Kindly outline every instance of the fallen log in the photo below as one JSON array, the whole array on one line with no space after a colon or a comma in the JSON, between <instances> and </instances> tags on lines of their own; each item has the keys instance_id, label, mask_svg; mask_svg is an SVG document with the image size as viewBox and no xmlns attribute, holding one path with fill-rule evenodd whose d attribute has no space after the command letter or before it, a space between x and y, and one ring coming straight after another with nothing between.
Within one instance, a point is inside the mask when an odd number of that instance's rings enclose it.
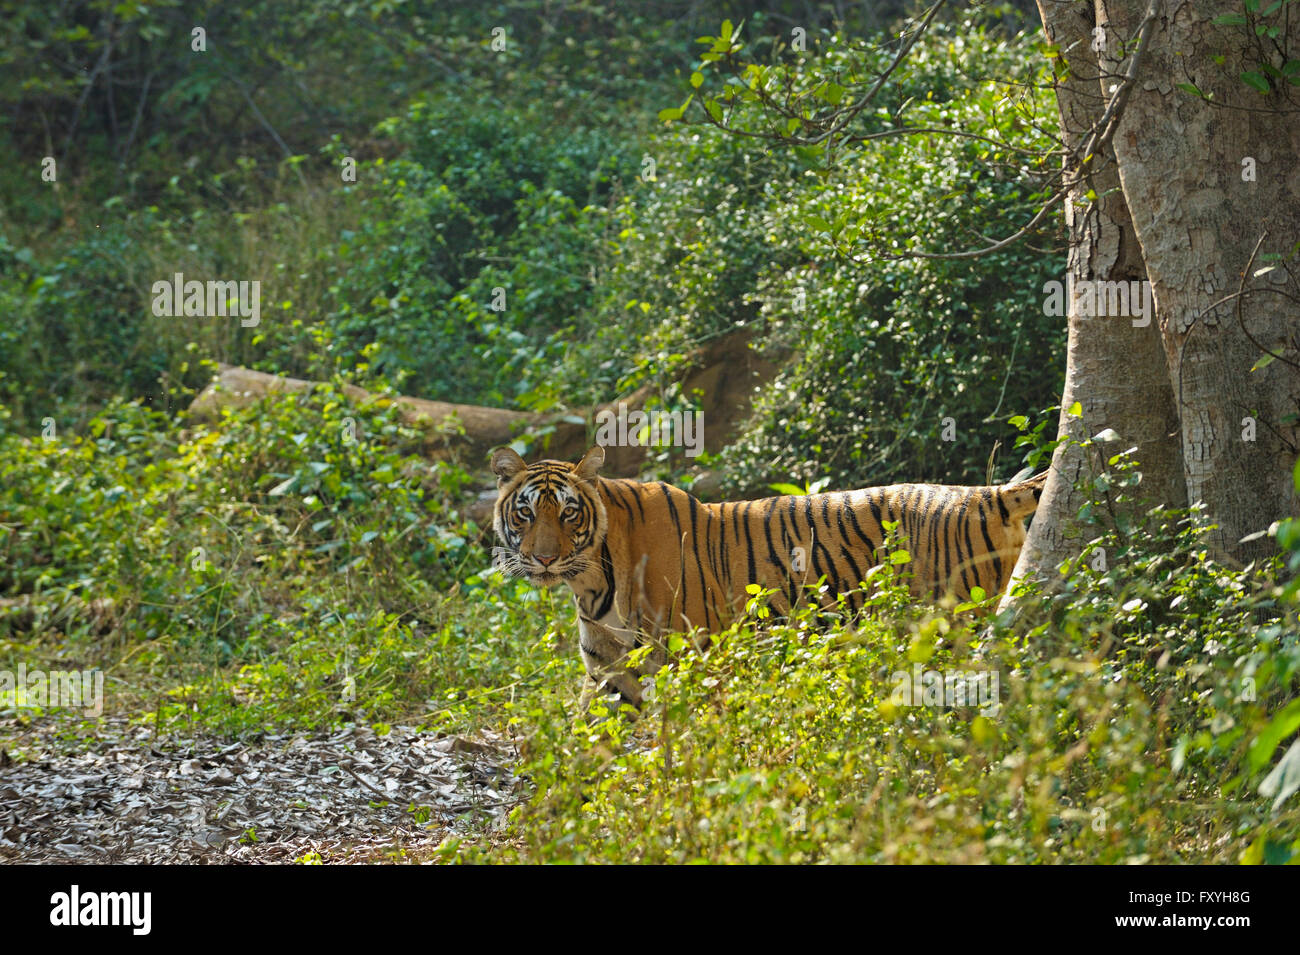
<instances>
[{"instance_id":1,"label":"fallen log","mask_svg":"<svg viewBox=\"0 0 1300 955\"><path fill-rule=\"evenodd\" d=\"M530 436L528 457L577 460L596 439L596 425L603 411L616 415L644 409L654 391L648 386L613 402L566 413L538 413L429 400L415 397L377 395L353 385L343 385L346 396L359 404L394 400L401 408L402 421L425 432L424 453L432 460L453 458L470 469L486 473L488 453L494 448ZM681 393L699 401L700 421L708 425L702 432L704 450L715 454L734 438L751 411L753 390L773 378L778 366L749 348L750 332L741 329L715 339L696 351L694 363L681 380ZM308 392L320 384L309 380L275 375L221 363L212 382L193 400L188 412L194 421L216 421L222 408L245 407L268 395ZM605 475L632 478L643 471L650 450L629 440L606 444Z\"/></svg>"},{"instance_id":2,"label":"fallen log","mask_svg":"<svg viewBox=\"0 0 1300 955\"><path fill-rule=\"evenodd\" d=\"M442 402L407 396L389 397L372 393L354 385L345 384L342 389L347 397L359 405L391 400L398 404L403 422L426 433L424 452L434 459L458 454L473 468L483 467L486 455L492 448L510 443L529 431L553 424L552 442L577 449L585 435L586 425L554 415L543 415L498 408ZM269 395L309 392L321 384L310 380L274 375L238 366L220 364L215 379L190 403L189 414L192 420L210 422L217 420L221 409L245 407Z\"/></svg>"}]
</instances>

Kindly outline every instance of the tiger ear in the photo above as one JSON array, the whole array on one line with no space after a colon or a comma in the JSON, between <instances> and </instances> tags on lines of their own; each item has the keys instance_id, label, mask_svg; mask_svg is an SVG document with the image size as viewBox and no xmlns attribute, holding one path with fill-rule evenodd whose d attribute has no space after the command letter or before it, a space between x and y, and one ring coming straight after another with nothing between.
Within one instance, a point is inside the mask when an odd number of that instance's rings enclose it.
<instances>
[{"instance_id":1,"label":"tiger ear","mask_svg":"<svg viewBox=\"0 0 1300 955\"><path fill-rule=\"evenodd\" d=\"M525 470L527 466L519 454L509 447L501 447L492 454L491 461L491 469L497 476L500 484L504 484L516 475Z\"/></svg>"},{"instance_id":2,"label":"tiger ear","mask_svg":"<svg viewBox=\"0 0 1300 955\"><path fill-rule=\"evenodd\" d=\"M597 473L604 463L605 455L604 448L598 444L589 449L580 461L573 467L573 473L581 479L589 481L596 477Z\"/></svg>"}]
</instances>

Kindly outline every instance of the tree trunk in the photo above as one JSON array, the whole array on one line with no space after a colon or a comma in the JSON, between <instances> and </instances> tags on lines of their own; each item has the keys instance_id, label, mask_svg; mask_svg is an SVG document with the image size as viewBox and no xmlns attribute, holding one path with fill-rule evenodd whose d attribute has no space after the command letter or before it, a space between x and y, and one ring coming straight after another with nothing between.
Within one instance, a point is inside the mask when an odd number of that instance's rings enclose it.
<instances>
[{"instance_id":1,"label":"tree trunk","mask_svg":"<svg viewBox=\"0 0 1300 955\"><path fill-rule=\"evenodd\" d=\"M1211 533L1210 546L1222 555L1244 562L1276 551L1268 537L1242 544L1241 539L1296 511L1291 472L1300 438L1294 417L1300 402L1296 315L1300 292L1293 261L1264 261L1259 255L1290 252L1297 240L1300 215L1300 89L1277 78L1266 95L1246 85L1242 73L1256 70L1264 82L1263 61L1279 69L1287 59L1300 59L1300 16L1275 16L1266 22L1290 30L1275 40L1257 37L1254 26L1213 25L1215 16L1243 13L1240 0L1166 0L1156 23L1142 71L1114 139L1120 179L1155 298L1172 391L1178 400L1187 499L1205 502L1218 529ZM1103 69L1117 70L1122 40L1132 35L1143 15L1143 0L1097 0L1098 19L1108 39L1101 57ZM1252 371L1264 348L1282 357L1266 367ZM1213 104L1176 86L1188 83L1213 96ZM1265 264L1275 266L1272 272L1254 277Z\"/></svg>"},{"instance_id":2,"label":"tree trunk","mask_svg":"<svg viewBox=\"0 0 1300 955\"><path fill-rule=\"evenodd\" d=\"M1080 527L1076 517L1089 492L1076 485L1082 475L1105 469L1104 457L1135 446L1143 478L1140 505L1186 503L1176 410L1160 334L1154 319L1144 327L1125 315L1096 315L1092 296L1067 296L1069 334L1066 377L1057 436L1069 439L1057 448L1049 478L1012 579L1037 578L1051 588L1060 562L1078 553L1084 539L1098 535L1102 526ZM1105 147L1084 164L1067 158L1067 173L1083 169L1088 173L1067 196L1065 210L1070 246L1067 270L1076 290L1088 287L1081 283L1145 281L1146 272L1111 148ZM1104 112L1110 80L1101 76L1092 47L1095 23L1090 6L1042 0L1040 10L1048 39L1061 52L1057 64L1057 93L1064 145L1073 157ZM1091 456L1077 444L1107 429L1115 431L1119 439L1096 447ZM1077 401L1082 408L1081 417L1068 413ZM1106 510L1096 509L1099 521Z\"/></svg>"}]
</instances>

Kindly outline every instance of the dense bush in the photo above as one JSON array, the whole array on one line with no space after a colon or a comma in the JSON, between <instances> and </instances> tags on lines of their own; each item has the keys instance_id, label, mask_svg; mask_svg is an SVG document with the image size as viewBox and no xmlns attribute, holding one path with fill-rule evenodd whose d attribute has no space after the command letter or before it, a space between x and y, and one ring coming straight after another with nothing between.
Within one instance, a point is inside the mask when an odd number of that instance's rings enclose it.
<instances>
[{"instance_id":1,"label":"dense bush","mask_svg":"<svg viewBox=\"0 0 1300 955\"><path fill-rule=\"evenodd\" d=\"M1044 408L1061 394L1064 346L1059 319L1043 314L1042 286L1058 270L1057 258L1020 243L978 260L908 259L905 252L972 249L1018 229L1038 210L1049 170L984 140L934 134L888 137L845 148L829 168L822 152L777 145L699 125L666 129L647 149L657 177L629 194L614 214L618 235L596 307L584 320L603 353L619 355L613 369L633 369L622 384L671 381L692 345L736 326L754 327L758 346L787 362L777 379L757 394L754 421L722 459L732 489L759 489L775 479L828 477L836 487L925 479L982 484L995 441L1010 445L1009 415ZM1056 105L1033 91L1039 77L1028 39L1000 40L967 26L935 29L919 42L882 109L863 120L865 134L887 125L895 104L915 98L906 115L911 126L966 130L1032 148L1050 143ZM775 71L774 84L879 68L886 54L878 49L858 50L839 37L828 40L825 54ZM758 130L768 114L756 104L741 105L728 121L733 128ZM603 367L583 395L589 400L611 396L614 376ZM589 348L576 352L566 369L599 367ZM1055 242L1051 226L1036 238ZM1016 470L1014 463L997 468L1003 477Z\"/></svg>"},{"instance_id":2,"label":"dense bush","mask_svg":"<svg viewBox=\"0 0 1300 955\"><path fill-rule=\"evenodd\" d=\"M416 102L405 116L384 125L384 131L410 144L402 160L374 165L363 172L361 223L340 245L340 256L350 264L331 289L335 304L324 320L340 360L348 363L374 342L373 365L415 394L469 403L516 404L523 392L543 385L551 362L572 341L572 316L584 308L595 284L605 220L603 204L633 168L627 147L606 132L585 127L558 129L542 108L465 112L456 101Z\"/></svg>"},{"instance_id":3,"label":"dense bush","mask_svg":"<svg viewBox=\"0 0 1300 955\"><path fill-rule=\"evenodd\" d=\"M488 588L475 574L487 564L474 527L464 522L453 505L467 477L462 470L420 458L415 433L400 423L391 402L356 408L337 391L325 386L310 396L282 396L230 414L212 428L196 428L177 444L165 419L137 404L114 404L90 421L86 431L31 438L9 431L0 434L0 517L5 527L0 592L24 599L0 617L0 648L13 652L20 640L50 641L43 651L110 664L128 660L147 687L182 688L190 705L176 713L220 729L241 729L287 721L329 722L365 713L368 720L418 710L440 682L460 693L511 672L501 622L474 634L447 607L448 593ZM345 656L358 683L355 709L330 690ZM250 708L240 687L251 680L277 704ZM78 607L111 600L108 631ZM384 689L398 677L405 690Z\"/></svg>"},{"instance_id":4,"label":"dense bush","mask_svg":"<svg viewBox=\"0 0 1300 955\"><path fill-rule=\"evenodd\" d=\"M1300 858L1300 741L1284 746L1300 724L1300 650L1296 602L1280 565L1231 569L1212 560L1201 543L1204 524L1194 513L1156 510L1145 522L1092 540L1056 597L1023 594L1019 609L985 624L967 614L916 606L895 586L872 586L861 619L820 621L808 610L782 623L763 620L761 600L706 653L682 652L655 680L654 702L636 725L609 711L586 722L570 708L537 706L519 721L535 728L528 748L537 797L516 811L510 857L532 862L1053 862L1084 863L1289 862ZM996 696L923 702L899 693L901 672L910 684L920 670L951 679L964 673L996 678ZM500 858L500 847L451 839L441 849L443 859ZM1293 563L1300 564L1300 546L1289 537Z\"/></svg>"},{"instance_id":5,"label":"dense bush","mask_svg":"<svg viewBox=\"0 0 1300 955\"><path fill-rule=\"evenodd\" d=\"M0 306L6 317L0 328L0 396L25 420L38 422L45 417L61 417L60 408L68 403L85 404L106 400L115 394L146 394L154 392L165 360L148 336L142 336L140 316L146 304L141 287L132 287L127 273L139 259L125 230L112 228L76 244L53 260L41 261L30 248L16 248L11 239L0 230Z\"/></svg>"},{"instance_id":6,"label":"dense bush","mask_svg":"<svg viewBox=\"0 0 1300 955\"><path fill-rule=\"evenodd\" d=\"M167 381L198 385L196 355L316 378L362 365L412 393L455 401L543 408L605 401L646 380L668 389L693 345L737 326L754 327L760 346L788 364L757 397L754 422L721 461L733 489L759 489L774 480L827 478L841 486L921 479L982 482L992 445L1010 435L1001 418L1047 406L1059 393L1063 346L1056 319L1042 315L1041 290L1056 261L1022 243L980 260L879 259L867 267L861 254L978 244L977 236L1007 232L1030 214L1038 197L1039 173L982 140L936 136L886 138L844 150L829 169L821 156L728 135L710 127L667 127L640 146L635 122L598 126L520 93L509 103L486 81L416 101L375 131L401 158L361 161L355 185L333 178L303 191L288 164L276 172L273 205L237 213L238 233L195 200L210 194L240 209L258 200L265 171L255 159L176 188L177 209L105 210L103 229L61 248L21 248L0 242L0 296L12 316L0 388L22 421L61 416L59 395L146 397L155 407L167 404ZM1048 141L1055 107L983 78L990 73L1031 84L1027 40L1001 40L965 26L939 29L923 39L890 95L909 106L913 125L971 129L1030 148ZM157 319L148 312L150 283L178 271L189 277L253 278L263 283L263 323L255 330L232 321ZM879 68L885 53L830 37L822 54L787 68L795 80ZM337 137L320 151L334 168L348 152ZM752 108L732 121L759 123L763 113ZM483 100L486 109L464 110L464 94Z\"/></svg>"}]
</instances>

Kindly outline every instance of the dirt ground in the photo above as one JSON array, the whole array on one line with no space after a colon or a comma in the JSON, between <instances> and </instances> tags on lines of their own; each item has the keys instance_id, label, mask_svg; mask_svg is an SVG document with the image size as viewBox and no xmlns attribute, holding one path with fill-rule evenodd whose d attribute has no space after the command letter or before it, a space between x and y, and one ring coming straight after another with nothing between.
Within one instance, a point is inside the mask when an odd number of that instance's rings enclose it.
<instances>
[{"instance_id":1,"label":"dirt ground","mask_svg":"<svg viewBox=\"0 0 1300 955\"><path fill-rule=\"evenodd\" d=\"M95 720L93 736L71 734L68 724L41 718L21 725L15 720L0 720L0 738L10 741L0 751L0 862L192 863L375 862L425 857L452 832L497 828L525 793L511 770L510 748L500 740L405 733L399 727L382 737L365 727L348 728L328 736L266 735L245 742L205 738L156 738L149 729L110 719Z\"/></svg>"}]
</instances>

